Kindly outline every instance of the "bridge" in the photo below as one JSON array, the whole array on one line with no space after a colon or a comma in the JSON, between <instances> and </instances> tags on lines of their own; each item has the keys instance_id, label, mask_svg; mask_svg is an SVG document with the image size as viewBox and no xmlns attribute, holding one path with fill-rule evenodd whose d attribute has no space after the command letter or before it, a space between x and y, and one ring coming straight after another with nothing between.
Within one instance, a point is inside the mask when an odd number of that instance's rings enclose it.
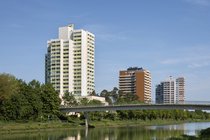
<instances>
[{"instance_id":1,"label":"bridge","mask_svg":"<svg viewBox=\"0 0 210 140\"><path fill-rule=\"evenodd\" d=\"M87 112L104 111L108 111L125 110L178 110L210 110L210 104L130 104L126 105L118 105L100 106L82 106L68 107L64 107L60 108L60 111L63 112Z\"/></svg>"},{"instance_id":2,"label":"bridge","mask_svg":"<svg viewBox=\"0 0 210 140\"><path fill-rule=\"evenodd\" d=\"M67 112L65 113L74 112L84 112L85 116L85 121L86 129L88 126L88 112L103 111L108 111L125 110L210 110L210 104L129 104L125 105L117 105L99 106L84 106L66 107L61 107L60 110L62 112Z\"/></svg>"}]
</instances>

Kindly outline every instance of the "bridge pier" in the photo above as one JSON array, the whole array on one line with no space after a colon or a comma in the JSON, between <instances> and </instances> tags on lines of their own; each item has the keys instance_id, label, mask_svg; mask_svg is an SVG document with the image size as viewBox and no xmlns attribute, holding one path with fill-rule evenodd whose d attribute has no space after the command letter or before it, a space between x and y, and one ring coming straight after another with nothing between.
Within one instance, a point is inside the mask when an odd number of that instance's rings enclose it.
<instances>
[{"instance_id":1,"label":"bridge pier","mask_svg":"<svg viewBox=\"0 0 210 140\"><path fill-rule=\"evenodd\" d=\"M84 112L85 122L85 126L87 129L89 125L88 120L88 112Z\"/></svg>"}]
</instances>

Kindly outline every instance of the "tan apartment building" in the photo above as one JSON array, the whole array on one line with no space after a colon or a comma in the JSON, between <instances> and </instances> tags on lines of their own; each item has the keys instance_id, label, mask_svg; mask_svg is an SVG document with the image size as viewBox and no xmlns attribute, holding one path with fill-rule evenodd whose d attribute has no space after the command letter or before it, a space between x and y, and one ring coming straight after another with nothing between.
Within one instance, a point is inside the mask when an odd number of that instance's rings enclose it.
<instances>
[{"instance_id":1,"label":"tan apartment building","mask_svg":"<svg viewBox=\"0 0 210 140\"><path fill-rule=\"evenodd\" d=\"M185 99L185 81L184 77L180 77L176 79L176 98L178 103L184 103Z\"/></svg>"},{"instance_id":2,"label":"tan apartment building","mask_svg":"<svg viewBox=\"0 0 210 140\"><path fill-rule=\"evenodd\" d=\"M131 67L126 70L123 70L119 72L119 90L120 90L127 94L135 94L137 95L139 100L143 102L150 102L151 100L151 75L149 71L142 68L135 67Z\"/></svg>"}]
</instances>

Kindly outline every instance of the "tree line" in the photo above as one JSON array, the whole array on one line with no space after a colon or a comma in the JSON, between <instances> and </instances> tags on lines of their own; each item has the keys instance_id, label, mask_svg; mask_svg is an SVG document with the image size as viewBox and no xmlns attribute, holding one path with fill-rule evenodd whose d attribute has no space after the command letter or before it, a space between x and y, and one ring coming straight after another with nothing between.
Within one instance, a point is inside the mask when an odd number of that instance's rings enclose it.
<instances>
[{"instance_id":1,"label":"tree line","mask_svg":"<svg viewBox=\"0 0 210 140\"><path fill-rule=\"evenodd\" d=\"M90 112L89 115L89 119L93 121L112 120L112 121L119 120L123 121L130 120L140 120L144 121L161 120L174 120L178 121L191 120L205 120L210 119L210 115L208 113L200 111L194 111L176 110L127 110L129 111L123 110L119 110L121 111L103 112ZM85 118L84 117L82 114L81 119Z\"/></svg>"},{"instance_id":2,"label":"tree line","mask_svg":"<svg viewBox=\"0 0 210 140\"><path fill-rule=\"evenodd\" d=\"M18 79L13 76L9 74L1 74L0 77L0 120L44 120L52 118L57 119L60 113L59 110L59 106L61 102L60 98L59 98L58 94L50 84L42 84L35 80L30 81L32 82L26 83L25 81Z\"/></svg>"},{"instance_id":3,"label":"tree line","mask_svg":"<svg viewBox=\"0 0 210 140\"><path fill-rule=\"evenodd\" d=\"M2 73L4 74L0 74L0 120L8 121L13 120L31 120L36 121L59 120L65 120L74 121L75 116L68 116L65 114L61 113L59 109L61 104L61 100L59 97L59 93L55 91L55 90L51 84L42 84L38 81L34 80L28 83L9 74ZM209 119L210 117L208 113L200 111L193 111L193 112L182 110L130 110L126 111L122 111L100 112L93 112L89 113L89 119L99 121L104 119L113 120L143 120L172 119L176 120L197 119ZM124 93L115 88L111 91L103 90L98 96L105 97L106 101L110 104L127 104L142 103L137 100L137 96ZM75 106L80 105L84 106L89 105L102 105L101 101L95 100L89 100L85 98L76 99L73 94L69 93L65 93L63 98L63 102L65 106ZM81 112L81 120L85 117ZM93 93L95 96L96 94L94 91Z\"/></svg>"},{"instance_id":4,"label":"tree line","mask_svg":"<svg viewBox=\"0 0 210 140\"><path fill-rule=\"evenodd\" d=\"M118 110L120 111L100 112L89 112L89 119L93 120L94 121L100 121L104 119L111 120L141 120L145 121L147 120L151 121L152 120L190 120L205 120L210 119L210 114L206 112L204 112L200 110L193 111L181 110ZM106 101L111 105L126 104L142 104L144 103L139 101L137 96L135 95L130 94L126 94L114 87L112 91L103 90L99 95L93 94L97 96L105 97ZM77 102L74 96L71 94L66 93L64 97L64 101L67 106L82 105L101 105L100 101L91 101L85 100L85 98L80 101L82 102ZM84 116L81 112L81 119L84 119Z\"/></svg>"}]
</instances>

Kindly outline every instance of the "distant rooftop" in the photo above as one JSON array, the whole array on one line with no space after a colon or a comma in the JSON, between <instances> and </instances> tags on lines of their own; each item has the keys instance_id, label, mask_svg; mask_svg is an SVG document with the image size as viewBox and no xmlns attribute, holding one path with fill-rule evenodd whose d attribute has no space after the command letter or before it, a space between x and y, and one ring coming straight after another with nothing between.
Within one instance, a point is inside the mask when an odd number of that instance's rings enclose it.
<instances>
[{"instance_id":1,"label":"distant rooftop","mask_svg":"<svg viewBox=\"0 0 210 140\"><path fill-rule=\"evenodd\" d=\"M143 70L142 66L141 68L135 67L130 67L126 70L128 71L132 71Z\"/></svg>"}]
</instances>

